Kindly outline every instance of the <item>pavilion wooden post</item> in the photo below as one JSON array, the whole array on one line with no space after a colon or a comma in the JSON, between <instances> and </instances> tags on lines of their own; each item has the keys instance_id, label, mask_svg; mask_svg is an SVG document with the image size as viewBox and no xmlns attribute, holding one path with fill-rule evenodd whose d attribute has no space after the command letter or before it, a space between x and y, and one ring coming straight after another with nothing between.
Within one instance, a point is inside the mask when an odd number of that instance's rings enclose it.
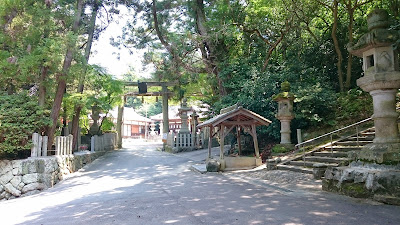
<instances>
[{"instance_id":1,"label":"pavilion wooden post","mask_svg":"<svg viewBox=\"0 0 400 225\"><path fill-rule=\"evenodd\" d=\"M256 126L257 125L253 124L251 126L251 131L253 138L254 145L256 157L257 159L260 158L259 149L257 136L256 131Z\"/></svg>"},{"instance_id":2,"label":"pavilion wooden post","mask_svg":"<svg viewBox=\"0 0 400 225\"><path fill-rule=\"evenodd\" d=\"M241 130L241 128L238 124L237 129L237 137L238 151L239 157L241 154L241 140L240 136Z\"/></svg>"},{"instance_id":3,"label":"pavilion wooden post","mask_svg":"<svg viewBox=\"0 0 400 225\"><path fill-rule=\"evenodd\" d=\"M213 128L211 125L209 128L209 134L208 149L208 159L211 159L211 150L212 144Z\"/></svg>"},{"instance_id":4,"label":"pavilion wooden post","mask_svg":"<svg viewBox=\"0 0 400 225\"><path fill-rule=\"evenodd\" d=\"M225 125L221 124L220 129L220 166L221 170L224 170L225 169L225 165L227 164L225 164L224 155L224 147L225 131Z\"/></svg>"},{"instance_id":5,"label":"pavilion wooden post","mask_svg":"<svg viewBox=\"0 0 400 225\"><path fill-rule=\"evenodd\" d=\"M221 125L220 130L220 159L223 160L224 158L224 146L225 132L224 134L225 126L223 125Z\"/></svg>"}]
</instances>

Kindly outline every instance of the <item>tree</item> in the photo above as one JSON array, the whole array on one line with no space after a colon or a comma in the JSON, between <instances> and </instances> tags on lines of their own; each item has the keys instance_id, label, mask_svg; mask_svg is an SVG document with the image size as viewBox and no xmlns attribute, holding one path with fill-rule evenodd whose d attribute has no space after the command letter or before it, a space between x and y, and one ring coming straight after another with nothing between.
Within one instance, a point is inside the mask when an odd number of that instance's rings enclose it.
<instances>
[{"instance_id":1,"label":"tree","mask_svg":"<svg viewBox=\"0 0 400 225\"><path fill-rule=\"evenodd\" d=\"M71 64L73 59L73 55L76 49L76 43L77 41L76 36L78 33L79 24L81 20L81 16L83 8L84 0L77 0L76 4L75 15L71 31L70 38L67 44L67 48L62 69L56 76L56 80L57 86L55 97L53 103L51 114L51 118L53 123L50 127L47 133L49 138L48 149L51 149L54 140L54 136L57 125L57 123L60 112L62 101L66 87L66 81Z\"/></svg>"}]
</instances>

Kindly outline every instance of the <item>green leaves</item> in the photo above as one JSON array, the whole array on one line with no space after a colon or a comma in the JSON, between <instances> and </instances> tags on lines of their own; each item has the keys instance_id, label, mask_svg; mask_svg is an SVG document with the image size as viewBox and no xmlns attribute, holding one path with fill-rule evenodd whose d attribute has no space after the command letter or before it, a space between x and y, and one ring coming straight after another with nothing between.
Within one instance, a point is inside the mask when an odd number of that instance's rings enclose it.
<instances>
[{"instance_id":1,"label":"green leaves","mask_svg":"<svg viewBox=\"0 0 400 225\"><path fill-rule=\"evenodd\" d=\"M35 132L41 133L45 128L47 126L52 125L49 116L51 111L45 110L37 105L37 99L28 95L28 93L24 92L11 95L7 95L5 92L0 92L0 158L5 156L13 158L18 154L18 151L29 150L31 146L30 143L31 134Z\"/></svg>"}]
</instances>

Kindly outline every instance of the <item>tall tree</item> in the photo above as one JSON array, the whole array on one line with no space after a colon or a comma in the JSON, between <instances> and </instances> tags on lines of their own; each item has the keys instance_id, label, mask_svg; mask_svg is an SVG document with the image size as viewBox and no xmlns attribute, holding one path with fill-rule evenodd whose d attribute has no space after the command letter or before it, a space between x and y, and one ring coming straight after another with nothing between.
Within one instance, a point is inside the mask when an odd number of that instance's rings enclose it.
<instances>
[{"instance_id":1,"label":"tall tree","mask_svg":"<svg viewBox=\"0 0 400 225\"><path fill-rule=\"evenodd\" d=\"M317 0L318 2L330 10L332 14L333 18L333 22L332 26L331 35L334 45L335 50L337 57L337 63L336 61L338 80L341 93L345 90L344 86L343 71L343 64L342 66L343 60L343 56L341 48L341 46L338 39L337 34L339 19L339 1L341 0L334 0L329 4L323 1L319 0Z\"/></svg>"},{"instance_id":2,"label":"tall tree","mask_svg":"<svg viewBox=\"0 0 400 225\"><path fill-rule=\"evenodd\" d=\"M217 80L219 93L220 96L226 96L226 91L223 82L219 75L219 72L217 56L217 50L214 42L211 38L207 24L204 6L204 0L194 0L193 6L195 14L196 30L200 37L199 46L202 56L203 61L207 72L214 75L216 80ZM217 39L216 43L222 44Z\"/></svg>"},{"instance_id":3,"label":"tall tree","mask_svg":"<svg viewBox=\"0 0 400 225\"><path fill-rule=\"evenodd\" d=\"M348 42L351 43L354 41L354 36L353 32L354 26L354 14L357 9L362 6L368 3L372 2L372 0L364 0L366 1L358 0L343 0L343 2L347 11L348 17L348 28L347 33L348 31ZM345 86L345 90L349 90L351 86L352 70L353 58L351 54L348 55L347 64L347 69Z\"/></svg>"},{"instance_id":4,"label":"tall tree","mask_svg":"<svg viewBox=\"0 0 400 225\"><path fill-rule=\"evenodd\" d=\"M60 112L62 102L64 94L66 89L67 83L66 78L67 80L68 73L73 59L73 55L76 49L77 37L78 33L79 25L81 21L81 17L84 3L84 0L77 0L76 4L75 15L71 31L72 39L68 40L67 49L64 59L63 67L61 72L59 72L56 76L57 87L55 97L53 103L51 114L51 119L53 123L51 127L49 128L47 133L49 140L48 145L48 149L51 149L54 139L55 132Z\"/></svg>"},{"instance_id":5,"label":"tall tree","mask_svg":"<svg viewBox=\"0 0 400 225\"><path fill-rule=\"evenodd\" d=\"M96 22L96 20L99 8L101 5L101 1L97 0L94 0L92 4L92 10L87 30L88 36L86 43L84 55L84 64L88 65L87 64L89 60L92 45L94 37ZM72 122L72 127L73 143L74 149L77 144L79 128L79 121L80 115L83 105L81 104L76 104L74 108L74 112ZM86 73L86 68L85 71L81 74L79 78L79 82L77 90L77 94L78 93L82 94L84 90L84 85Z\"/></svg>"}]
</instances>

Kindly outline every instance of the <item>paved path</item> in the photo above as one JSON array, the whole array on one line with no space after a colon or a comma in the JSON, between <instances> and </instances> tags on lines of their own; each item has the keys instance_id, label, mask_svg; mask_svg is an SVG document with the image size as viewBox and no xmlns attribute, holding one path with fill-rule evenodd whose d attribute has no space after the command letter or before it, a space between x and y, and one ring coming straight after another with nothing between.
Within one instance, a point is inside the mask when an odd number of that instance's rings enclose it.
<instances>
[{"instance_id":1,"label":"paved path","mask_svg":"<svg viewBox=\"0 0 400 225\"><path fill-rule=\"evenodd\" d=\"M54 187L36 195L13 200L0 202L0 224L86 224L138 224L142 225L151 224L273 224L400 224L400 207L377 204L322 192L312 192L292 190L263 182L235 178L235 173L222 174L218 173L199 174L188 169L190 164L200 162L204 157L198 152L175 155L155 150L155 146L143 144L107 154L68 179L61 182Z\"/></svg>"}]
</instances>

